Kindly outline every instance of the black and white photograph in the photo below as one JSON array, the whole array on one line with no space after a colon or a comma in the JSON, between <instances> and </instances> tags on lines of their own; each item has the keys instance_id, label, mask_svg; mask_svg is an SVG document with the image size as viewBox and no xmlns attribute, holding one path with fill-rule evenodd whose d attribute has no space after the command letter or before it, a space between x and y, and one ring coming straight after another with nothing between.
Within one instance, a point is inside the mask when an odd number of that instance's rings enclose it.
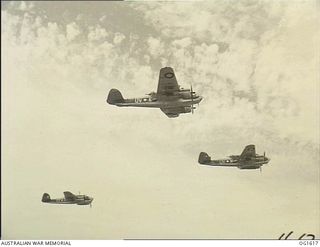
<instances>
[{"instance_id":1,"label":"black and white photograph","mask_svg":"<svg viewBox=\"0 0 320 247\"><path fill-rule=\"evenodd\" d=\"M320 3L316 0L214 0L210 1L1 1L1 240L165 240L317 240L320 236Z\"/></svg>"}]
</instances>

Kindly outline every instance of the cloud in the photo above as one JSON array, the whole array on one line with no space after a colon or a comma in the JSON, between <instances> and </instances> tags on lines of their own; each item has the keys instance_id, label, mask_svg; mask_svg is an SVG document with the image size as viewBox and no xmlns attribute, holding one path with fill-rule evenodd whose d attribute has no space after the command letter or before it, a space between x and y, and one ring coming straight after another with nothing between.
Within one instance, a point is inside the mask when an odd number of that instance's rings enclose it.
<instances>
[{"instance_id":1,"label":"cloud","mask_svg":"<svg viewBox=\"0 0 320 247\"><path fill-rule=\"evenodd\" d=\"M108 35L107 31L105 30L107 29L102 28L102 27L98 25L95 27L90 27L88 35L88 39L89 43L91 41L95 41L104 40Z\"/></svg>"},{"instance_id":2,"label":"cloud","mask_svg":"<svg viewBox=\"0 0 320 247\"><path fill-rule=\"evenodd\" d=\"M72 41L73 40L81 33L78 26L75 22L73 22L69 24L66 27L66 37L68 41Z\"/></svg>"},{"instance_id":3,"label":"cloud","mask_svg":"<svg viewBox=\"0 0 320 247\"><path fill-rule=\"evenodd\" d=\"M315 124L319 123L313 112L318 112L318 96L312 93L314 85L317 85L316 78L310 77L317 73L310 73L309 68L315 68L317 61L313 59L308 61L302 57L314 58L315 45L311 38L307 42L299 39L303 26L311 27L304 30L306 36L317 36L314 32L315 14L312 8L312 2L306 3L301 11L301 5L269 4L264 2L260 4L250 4L246 2L238 2L233 8L226 4L213 5L206 3L180 5L179 3L150 3L136 7L144 10L146 20L153 23L154 27L162 31L163 36L171 40L170 42L163 39L149 40L152 54L163 58L159 44L164 44L166 48L166 55L170 55L169 62L179 71L184 74L183 79L192 82L203 82L202 87L210 88L210 92L206 92L206 99L210 98L210 104L215 100L226 103L230 107L237 108L244 118L253 118L247 114L243 115L243 111L239 109L235 102L241 100L239 96L248 98L247 104L251 104L255 110L251 112L255 119L260 118L267 122L271 122L277 126L287 126L289 118L293 128L281 129L281 135L296 135L295 138L316 144L317 146L319 133L315 131ZM309 119L308 123L303 131L294 133L293 129L300 129L301 123L298 119ZM219 51L219 42L228 42L228 48L224 52ZM310 111L303 111L305 100L309 100L309 106L314 108ZM301 87L301 80L308 81L309 87ZM203 22L195 19L199 16L205 17ZM272 24L277 22L282 23L278 28ZM312 17L305 17L307 12L313 13ZM179 4L179 13L173 12ZM211 106L212 114L216 114L216 110ZM298 70L295 69L297 63L301 63ZM270 12L270 19L264 17ZM300 16L299 23L296 16ZM209 95L216 95L214 99ZM197 7L190 11L196 4ZM267 125L262 127L268 129ZM230 17L228 21L225 17ZM302 95L307 97L302 99ZM201 39L205 41L201 43Z\"/></svg>"},{"instance_id":4,"label":"cloud","mask_svg":"<svg viewBox=\"0 0 320 247\"><path fill-rule=\"evenodd\" d=\"M115 33L115 35L113 41L115 44L119 44L125 39L125 35L124 35L121 33L117 33L119 32Z\"/></svg>"},{"instance_id":5,"label":"cloud","mask_svg":"<svg viewBox=\"0 0 320 247\"><path fill-rule=\"evenodd\" d=\"M147 41L148 42L149 50L150 53L152 57L156 58L160 56L164 51L164 45L161 41L161 40L151 37L149 37Z\"/></svg>"},{"instance_id":6,"label":"cloud","mask_svg":"<svg viewBox=\"0 0 320 247\"><path fill-rule=\"evenodd\" d=\"M34 4L33 2L29 2L21 1L18 9L22 11L29 11L34 8Z\"/></svg>"}]
</instances>

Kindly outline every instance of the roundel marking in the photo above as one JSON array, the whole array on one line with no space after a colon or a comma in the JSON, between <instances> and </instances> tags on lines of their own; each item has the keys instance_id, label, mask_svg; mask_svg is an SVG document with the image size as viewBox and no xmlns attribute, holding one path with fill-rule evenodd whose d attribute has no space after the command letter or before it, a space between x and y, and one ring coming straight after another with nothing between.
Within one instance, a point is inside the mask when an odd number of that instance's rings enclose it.
<instances>
[{"instance_id":1,"label":"roundel marking","mask_svg":"<svg viewBox=\"0 0 320 247\"><path fill-rule=\"evenodd\" d=\"M170 78L174 77L174 74L171 72L169 72L164 75L166 78Z\"/></svg>"}]
</instances>

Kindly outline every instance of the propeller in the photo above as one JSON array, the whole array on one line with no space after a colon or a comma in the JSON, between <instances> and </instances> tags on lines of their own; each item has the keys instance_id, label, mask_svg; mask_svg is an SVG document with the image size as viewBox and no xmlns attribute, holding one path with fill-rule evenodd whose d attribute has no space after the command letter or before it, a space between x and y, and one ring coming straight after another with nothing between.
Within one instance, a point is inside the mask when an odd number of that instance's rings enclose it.
<instances>
[{"instance_id":1,"label":"propeller","mask_svg":"<svg viewBox=\"0 0 320 247\"><path fill-rule=\"evenodd\" d=\"M193 104L194 106L193 101L193 96L195 92L193 92L192 85L191 83L191 87L190 91L192 106L191 104L191 109L192 115L194 113L194 109Z\"/></svg>"},{"instance_id":2,"label":"propeller","mask_svg":"<svg viewBox=\"0 0 320 247\"><path fill-rule=\"evenodd\" d=\"M264 153L264 158L265 156L265 151Z\"/></svg>"},{"instance_id":3,"label":"propeller","mask_svg":"<svg viewBox=\"0 0 320 247\"><path fill-rule=\"evenodd\" d=\"M260 166L260 173L262 173L262 166Z\"/></svg>"}]
</instances>

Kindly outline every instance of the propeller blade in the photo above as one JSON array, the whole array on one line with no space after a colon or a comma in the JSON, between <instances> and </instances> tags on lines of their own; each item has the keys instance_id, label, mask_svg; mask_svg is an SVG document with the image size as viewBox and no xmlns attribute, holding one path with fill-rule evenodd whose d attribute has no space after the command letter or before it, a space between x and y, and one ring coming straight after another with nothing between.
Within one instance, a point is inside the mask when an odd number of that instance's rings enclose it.
<instances>
[{"instance_id":1,"label":"propeller blade","mask_svg":"<svg viewBox=\"0 0 320 247\"><path fill-rule=\"evenodd\" d=\"M260 165L260 173L262 173L262 167Z\"/></svg>"},{"instance_id":2,"label":"propeller blade","mask_svg":"<svg viewBox=\"0 0 320 247\"><path fill-rule=\"evenodd\" d=\"M191 104L191 109L192 115L194 113L193 102L193 92L192 85L191 83L190 93L192 105Z\"/></svg>"},{"instance_id":3,"label":"propeller blade","mask_svg":"<svg viewBox=\"0 0 320 247\"><path fill-rule=\"evenodd\" d=\"M264 153L264 158L265 156L265 151Z\"/></svg>"}]
</instances>

